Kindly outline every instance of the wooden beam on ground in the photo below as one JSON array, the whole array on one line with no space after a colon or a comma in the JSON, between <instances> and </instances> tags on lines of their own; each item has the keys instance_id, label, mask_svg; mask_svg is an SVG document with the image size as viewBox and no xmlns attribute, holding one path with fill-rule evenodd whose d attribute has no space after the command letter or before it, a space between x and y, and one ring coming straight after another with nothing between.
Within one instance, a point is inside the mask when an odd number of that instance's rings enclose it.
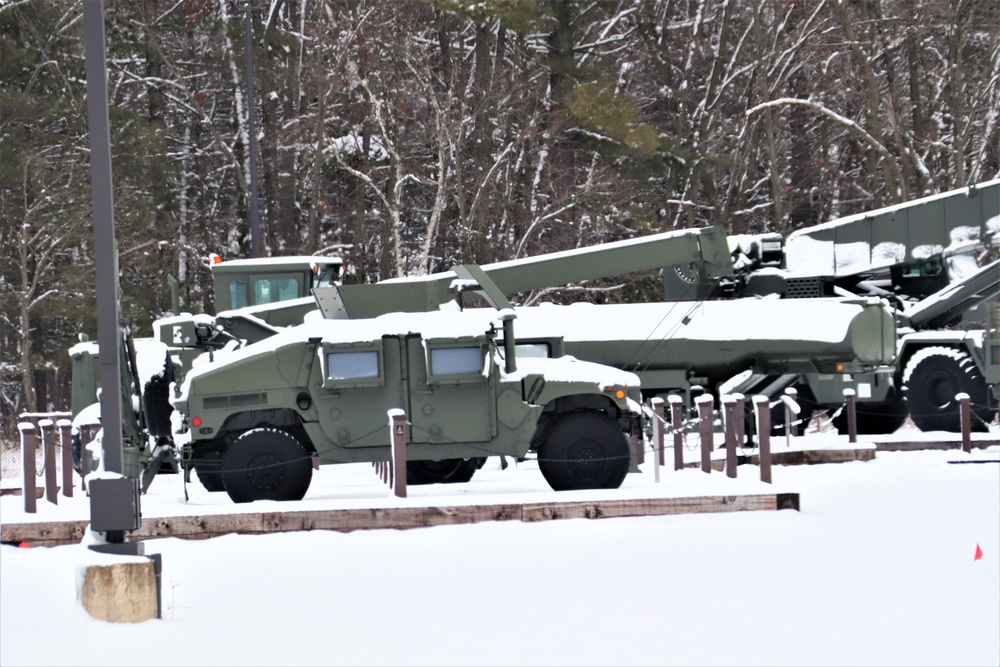
<instances>
[{"instance_id":1,"label":"wooden beam on ground","mask_svg":"<svg viewBox=\"0 0 1000 667\"><path fill-rule=\"evenodd\" d=\"M164 537L203 539L229 534L262 534L293 531L330 530L341 532L371 529L403 529L444 525L469 524L490 521L515 521L533 522L578 518L588 519L787 509L799 509L799 493L632 499L542 503L473 505L430 507L401 507L250 513L150 518L144 518L139 529L127 537L133 541ZM6 523L0 526L0 542L11 544L26 542L33 546L49 546L78 543L83 539L89 520L23 523Z\"/></svg>"}]
</instances>

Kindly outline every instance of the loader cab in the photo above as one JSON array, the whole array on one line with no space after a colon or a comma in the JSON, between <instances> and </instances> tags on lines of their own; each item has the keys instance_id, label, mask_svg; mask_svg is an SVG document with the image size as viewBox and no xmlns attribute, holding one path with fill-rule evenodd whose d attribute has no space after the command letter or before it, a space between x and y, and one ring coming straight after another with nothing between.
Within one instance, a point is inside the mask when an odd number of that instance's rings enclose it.
<instances>
[{"instance_id":1,"label":"loader cab","mask_svg":"<svg viewBox=\"0 0 1000 667\"><path fill-rule=\"evenodd\" d=\"M336 257L297 256L293 257L242 259L224 261L217 255L213 254L211 268L213 278L217 313L240 308L268 305L312 296L312 288L337 284L342 277L343 261Z\"/></svg>"}]
</instances>

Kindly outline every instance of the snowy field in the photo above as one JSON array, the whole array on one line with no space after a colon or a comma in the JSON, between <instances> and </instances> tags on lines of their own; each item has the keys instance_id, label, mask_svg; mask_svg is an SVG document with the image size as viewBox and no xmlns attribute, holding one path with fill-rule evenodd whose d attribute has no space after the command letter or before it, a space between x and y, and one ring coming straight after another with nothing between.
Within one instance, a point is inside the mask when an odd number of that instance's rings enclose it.
<instances>
[{"instance_id":1,"label":"snowy field","mask_svg":"<svg viewBox=\"0 0 1000 667\"><path fill-rule=\"evenodd\" d=\"M717 473L663 468L657 485L649 461L617 491L552 493L531 462L503 469L493 457L469 484L411 487L410 499L393 499L366 465L324 467L300 504L261 502L235 507L223 493L208 494L195 481L185 497L179 476L159 476L141 502L144 517L218 512L477 503L786 492L801 493L801 511L767 511L620 519L490 523L405 530L289 533L189 541L171 538L146 541L146 552L163 554L163 619L132 625L107 623L91 619L76 598L76 578L84 564L100 557L81 545L46 548L0 547L0 663L4 665L508 665L1000 665L1000 446L962 451L879 452L874 461L774 468L774 485L759 483L757 466L741 465L737 481ZM0 497L0 522L89 518L89 501L79 493L55 506L40 500L36 515L24 515L21 497Z\"/></svg>"}]
</instances>

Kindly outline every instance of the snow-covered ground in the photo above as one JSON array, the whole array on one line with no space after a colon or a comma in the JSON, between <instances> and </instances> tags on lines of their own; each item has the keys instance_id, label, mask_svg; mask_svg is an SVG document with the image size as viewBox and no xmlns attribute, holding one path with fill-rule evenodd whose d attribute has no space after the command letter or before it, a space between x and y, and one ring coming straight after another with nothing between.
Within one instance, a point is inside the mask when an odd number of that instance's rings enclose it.
<instances>
[{"instance_id":1,"label":"snow-covered ground","mask_svg":"<svg viewBox=\"0 0 1000 667\"><path fill-rule=\"evenodd\" d=\"M186 501L179 476L159 476L141 502L144 517L243 511L539 501L607 497L643 497L800 492L801 510L531 523L510 522L346 533L320 531L186 541L173 538L146 541L146 552L163 554L163 619L131 625L92 620L77 600L76 577L93 552L80 545L45 548L0 547L0 664L213 665L383 664L430 665L519 664L998 665L1000 654L1000 446L962 451L879 452L871 462L774 467L774 485L759 483L757 466L741 465L737 481L718 473L663 468L658 485L649 461L617 491L552 493L530 461L502 470L494 457L469 484L410 487L410 499L393 499L368 466L323 467L302 503L232 505L224 493L207 494L195 481ZM0 498L0 522L89 518L88 500L79 493L55 506L40 500L36 515L25 515L20 496Z\"/></svg>"}]
</instances>

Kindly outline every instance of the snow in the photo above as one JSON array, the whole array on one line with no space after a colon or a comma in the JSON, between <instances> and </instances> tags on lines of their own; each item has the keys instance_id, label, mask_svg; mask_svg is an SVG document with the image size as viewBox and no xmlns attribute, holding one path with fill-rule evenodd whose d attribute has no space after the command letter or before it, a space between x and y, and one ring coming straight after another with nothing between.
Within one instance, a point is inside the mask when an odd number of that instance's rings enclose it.
<instances>
[{"instance_id":1,"label":"snow","mask_svg":"<svg viewBox=\"0 0 1000 667\"><path fill-rule=\"evenodd\" d=\"M512 521L403 530L318 531L189 540L170 538L145 541L146 554L162 554L162 619L136 624L113 624L91 619L76 598L80 568L100 557L82 545L24 549L0 546L0 665L22 665L215 665L460 665L499 664L564 665L995 665L1000 663L1000 446L966 453L955 451L879 452L873 461L803 466L775 466L773 487L758 482L756 466L742 465L735 481L722 474L662 468L661 483L654 483L650 460L617 491L550 492L531 461L502 469L494 457L469 484L410 487L408 499L395 498L368 465L324 466L303 502L232 505L224 493L207 493L195 482L185 503L179 476L159 476L141 502L144 517L225 512L562 501L583 499L799 492L803 509L528 523ZM54 506L40 501L38 515L23 515L19 496L0 497L0 519L5 522L87 518L87 499L79 494ZM776 438L771 447L780 452L785 439Z\"/></svg>"}]
</instances>

